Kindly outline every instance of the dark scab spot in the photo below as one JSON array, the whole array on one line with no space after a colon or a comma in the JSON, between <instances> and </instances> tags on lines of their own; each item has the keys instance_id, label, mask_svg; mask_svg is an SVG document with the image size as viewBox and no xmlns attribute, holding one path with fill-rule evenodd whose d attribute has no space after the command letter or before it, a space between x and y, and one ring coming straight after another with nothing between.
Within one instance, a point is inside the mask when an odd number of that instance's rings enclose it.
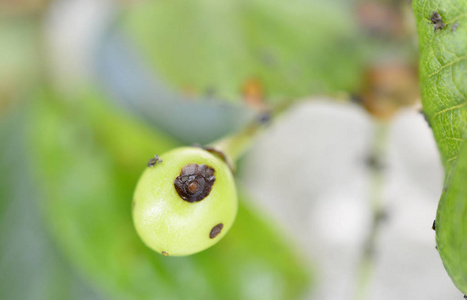
<instances>
[{"instance_id":1,"label":"dark scab spot","mask_svg":"<svg viewBox=\"0 0 467 300\"><path fill-rule=\"evenodd\" d=\"M441 22L441 17L439 13L435 11L432 12L431 21L434 25L435 24L439 22Z\"/></svg>"},{"instance_id":2,"label":"dark scab spot","mask_svg":"<svg viewBox=\"0 0 467 300\"><path fill-rule=\"evenodd\" d=\"M444 29L446 26L446 24L442 22L442 20L441 15L437 12L435 11L434 10L430 19L434 27L434 31L436 32L436 31Z\"/></svg>"},{"instance_id":3,"label":"dark scab spot","mask_svg":"<svg viewBox=\"0 0 467 300\"><path fill-rule=\"evenodd\" d=\"M162 251L161 254L165 256L169 256L169 253L165 251Z\"/></svg>"},{"instance_id":4,"label":"dark scab spot","mask_svg":"<svg viewBox=\"0 0 467 300\"><path fill-rule=\"evenodd\" d=\"M161 163L162 161L158 155L154 155L154 157L149 160L147 164L148 167L152 167L156 165L157 164Z\"/></svg>"},{"instance_id":5,"label":"dark scab spot","mask_svg":"<svg viewBox=\"0 0 467 300\"><path fill-rule=\"evenodd\" d=\"M179 176L175 178L174 182L174 186L179 196L184 200L191 203L201 201L210 194L213 185L215 181L215 175L214 177L215 170L212 168L203 164L199 165L194 163L190 163L183 167Z\"/></svg>"},{"instance_id":6,"label":"dark scab spot","mask_svg":"<svg viewBox=\"0 0 467 300\"><path fill-rule=\"evenodd\" d=\"M198 166L197 164L188 164L182 169L182 173L183 171L186 178L197 172Z\"/></svg>"},{"instance_id":7,"label":"dark scab spot","mask_svg":"<svg viewBox=\"0 0 467 300\"><path fill-rule=\"evenodd\" d=\"M436 220L434 220L432 226L432 230L436 230L436 225L435 227Z\"/></svg>"},{"instance_id":8,"label":"dark scab spot","mask_svg":"<svg viewBox=\"0 0 467 300\"><path fill-rule=\"evenodd\" d=\"M200 188L200 184L198 182L195 181L191 182L188 186L188 190L187 188L188 193L193 194L195 194Z\"/></svg>"},{"instance_id":9,"label":"dark scab spot","mask_svg":"<svg viewBox=\"0 0 467 300\"><path fill-rule=\"evenodd\" d=\"M224 224L220 223L218 224L212 228L212 229L209 236L211 240L212 239L215 238L222 230L223 229L223 225Z\"/></svg>"}]
</instances>

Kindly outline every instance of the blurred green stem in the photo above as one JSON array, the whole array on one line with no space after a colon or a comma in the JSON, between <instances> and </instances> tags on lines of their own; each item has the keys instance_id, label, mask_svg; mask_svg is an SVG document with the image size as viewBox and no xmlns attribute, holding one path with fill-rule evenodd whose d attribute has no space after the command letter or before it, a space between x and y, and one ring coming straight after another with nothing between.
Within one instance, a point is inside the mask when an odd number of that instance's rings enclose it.
<instances>
[{"instance_id":1,"label":"blurred green stem","mask_svg":"<svg viewBox=\"0 0 467 300\"><path fill-rule=\"evenodd\" d=\"M381 121L377 121L375 129L371 151L367 161L370 171L370 197L372 212L372 223L367 237L363 246L363 250L357 272L357 277L355 300L364 300L368 299L368 294L370 285L374 270L375 251L377 240L381 225L386 216L383 206L384 178L384 164L388 138L388 132L389 126L387 122Z\"/></svg>"},{"instance_id":2,"label":"blurred green stem","mask_svg":"<svg viewBox=\"0 0 467 300\"><path fill-rule=\"evenodd\" d=\"M262 111L244 128L238 132L221 139L210 144L208 146L220 151L225 155L227 162L232 169L235 170L235 164L238 159L251 147L254 142L268 126L273 121L277 119L277 117L287 110L294 102L290 101L270 111Z\"/></svg>"}]
</instances>

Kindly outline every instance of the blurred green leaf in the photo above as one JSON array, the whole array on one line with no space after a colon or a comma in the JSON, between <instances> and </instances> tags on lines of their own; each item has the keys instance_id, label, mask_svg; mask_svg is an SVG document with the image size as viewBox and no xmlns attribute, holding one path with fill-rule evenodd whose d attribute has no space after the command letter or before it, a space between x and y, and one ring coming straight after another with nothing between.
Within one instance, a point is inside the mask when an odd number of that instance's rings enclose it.
<instances>
[{"instance_id":1,"label":"blurred green leaf","mask_svg":"<svg viewBox=\"0 0 467 300\"><path fill-rule=\"evenodd\" d=\"M465 143L467 131L467 87L466 83L467 73L467 24L464 19L467 14L467 0L438 1L419 0L414 2L414 9L417 23L420 51L420 71L422 92L423 108L434 134L446 172L445 186L438 207L436 219L436 240L440 256L449 275L458 289L467 294L467 262L466 258L467 248L467 184L467 144Z\"/></svg>"},{"instance_id":2,"label":"blurred green leaf","mask_svg":"<svg viewBox=\"0 0 467 300\"><path fill-rule=\"evenodd\" d=\"M99 94L93 93L64 101L50 92L44 92L33 108L30 130L31 143L29 149L33 151L37 175L47 197L44 210L53 234L69 260L92 280L117 299L293 299L302 294L308 286L309 278L302 263L278 232L242 202L236 223L225 239L216 246L202 253L188 257L163 257L144 246L136 234L131 219L131 205L132 195L136 182L148 159L157 153L161 153L178 145L175 141L137 122L103 102Z\"/></svg>"},{"instance_id":3,"label":"blurred green leaf","mask_svg":"<svg viewBox=\"0 0 467 300\"><path fill-rule=\"evenodd\" d=\"M20 299L51 300L76 299L74 300L89 299L101 300L105 298L97 292L94 286L80 275L66 261L54 243L44 223L39 207L40 197L31 174L31 153L28 148L26 139L27 117L26 110L22 107L18 107L9 112L4 118L0 118L0 172L1 176L0 185L0 299L11 300Z\"/></svg>"},{"instance_id":4,"label":"blurred green leaf","mask_svg":"<svg viewBox=\"0 0 467 300\"><path fill-rule=\"evenodd\" d=\"M172 1L147 1L131 10L123 20L124 29L159 73L179 89L188 93L205 94L214 93L218 98L237 101L243 98L245 93L252 97L265 97L265 102L274 103L306 96L317 93L324 93L340 91L355 91L360 85L363 61L359 51L358 32L350 7L341 1L300 1L258 0L246 1L174 0Z\"/></svg>"},{"instance_id":5,"label":"blurred green leaf","mask_svg":"<svg viewBox=\"0 0 467 300\"><path fill-rule=\"evenodd\" d=\"M35 44L37 40L37 23L34 23L34 20L29 18L12 18L0 17L0 116L4 107L7 106L7 102L12 100L17 93L25 91L25 87L35 79L38 73L39 66Z\"/></svg>"}]
</instances>

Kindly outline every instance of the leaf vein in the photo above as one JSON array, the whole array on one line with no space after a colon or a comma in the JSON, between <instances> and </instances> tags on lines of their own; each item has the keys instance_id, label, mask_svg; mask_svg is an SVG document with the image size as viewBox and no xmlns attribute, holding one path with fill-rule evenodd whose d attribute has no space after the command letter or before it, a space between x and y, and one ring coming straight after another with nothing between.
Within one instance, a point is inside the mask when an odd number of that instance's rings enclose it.
<instances>
[{"instance_id":1,"label":"leaf vein","mask_svg":"<svg viewBox=\"0 0 467 300\"><path fill-rule=\"evenodd\" d=\"M427 78L429 78L435 75L440 73L441 71L447 67L448 67L454 64L462 61L466 59L467 59L467 55L465 56L459 57L459 58L450 62L446 64L441 66L439 69L432 73L427 76Z\"/></svg>"}]
</instances>

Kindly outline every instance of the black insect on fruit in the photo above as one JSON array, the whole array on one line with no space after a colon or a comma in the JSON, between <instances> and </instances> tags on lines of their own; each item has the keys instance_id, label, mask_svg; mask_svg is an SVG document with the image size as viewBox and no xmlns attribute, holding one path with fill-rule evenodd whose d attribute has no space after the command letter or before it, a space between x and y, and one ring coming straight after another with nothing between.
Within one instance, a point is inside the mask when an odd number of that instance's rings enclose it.
<instances>
[{"instance_id":1,"label":"black insect on fruit","mask_svg":"<svg viewBox=\"0 0 467 300\"><path fill-rule=\"evenodd\" d=\"M434 220L432 226L432 230L436 230L436 225L435 227L436 220Z\"/></svg>"},{"instance_id":2,"label":"black insect on fruit","mask_svg":"<svg viewBox=\"0 0 467 300\"><path fill-rule=\"evenodd\" d=\"M152 167L159 163L163 162L162 161L158 155L156 155L158 154L154 155L154 157L149 160L147 164L148 167Z\"/></svg>"},{"instance_id":3,"label":"black insect on fruit","mask_svg":"<svg viewBox=\"0 0 467 300\"><path fill-rule=\"evenodd\" d=\"M435 33L436 31L444 29L446 26L446 24L442 22L442 20L440 15L438 12L434 11L432 14L431 19L430 19L432 24L434 25L434 29Z\"/></svg>"}]
</instances>

